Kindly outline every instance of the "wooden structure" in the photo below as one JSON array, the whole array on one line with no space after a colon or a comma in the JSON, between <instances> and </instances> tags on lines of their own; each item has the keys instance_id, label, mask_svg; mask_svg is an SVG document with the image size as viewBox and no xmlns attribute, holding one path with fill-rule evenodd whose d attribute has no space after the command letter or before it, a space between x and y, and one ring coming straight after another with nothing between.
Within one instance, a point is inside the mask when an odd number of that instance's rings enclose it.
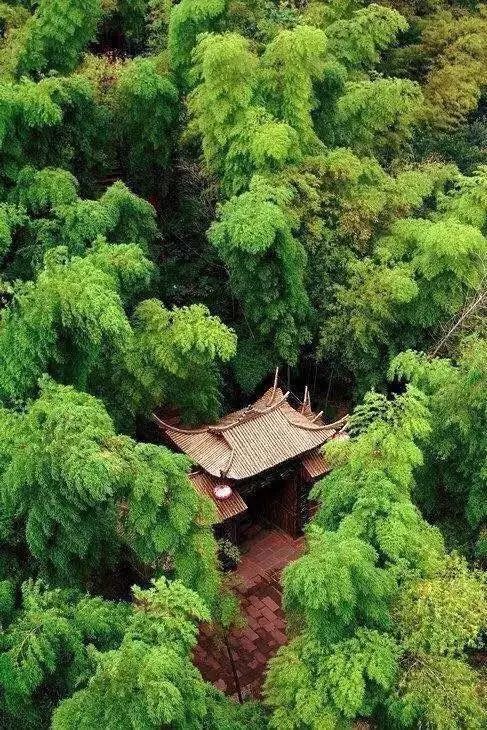
<instances>
[{"instance_id":1,"label":"wooden structure","mask_svg":"<svg viewBox=\"0 0 487 730\"><path fill-rule=\"evenodd\" d=\"M345 435L347 416L332 424L325 424L319 415L312 412L307 388L302 405L296 408L289 403L289 395L277 387L277 372L274 386L252 405L227 415L218 423L191 430L181 428L172 421L165 420L154 413L153 419L163 433L163 438L191 458L196 467L189 476L196 490L212 499L217 508L216 534L238 544L242 524L251 520L273 525L295 537L300 534L310 515L309 492L313 483L330 470L321 452L321 448L328 440Z\"/></svg>"}]
</instances>

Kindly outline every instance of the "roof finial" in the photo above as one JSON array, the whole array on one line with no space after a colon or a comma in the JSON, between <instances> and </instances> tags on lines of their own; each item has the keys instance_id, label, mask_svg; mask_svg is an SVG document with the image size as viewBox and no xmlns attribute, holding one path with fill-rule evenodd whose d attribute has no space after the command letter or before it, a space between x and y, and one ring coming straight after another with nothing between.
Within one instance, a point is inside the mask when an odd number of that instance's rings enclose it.
<instances>
[{"instance_id":1,"label":"roof finial","mask_svg":"<svg viewBox=\"0 0 487 730\"><path fill-rule=\"evenodd\" d=\"M273 387L270 398L267 403L267 407L268 406L272 405L276 392L278 383L279 369L279 367L276 367Z\"/></svg>"}]
</instances>

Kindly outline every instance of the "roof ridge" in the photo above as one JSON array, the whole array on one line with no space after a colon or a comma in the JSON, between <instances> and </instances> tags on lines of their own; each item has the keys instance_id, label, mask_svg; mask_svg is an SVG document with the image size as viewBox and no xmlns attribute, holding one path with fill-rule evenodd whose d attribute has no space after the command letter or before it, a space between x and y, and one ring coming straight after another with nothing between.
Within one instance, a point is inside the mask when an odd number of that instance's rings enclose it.
<instances>
[{"instance_id":1,"label":"roof ridge","mask_svg":"<svg viewBox=\"0 0 487 730\"><path fill-rule=\"evenodd\" d=\"M299 423L294 421L285 414L284 414L287 421L293 426L307 430L313 431L332 430L338 430L338 427L345 423L348 419L348 414L344 416L340 419L330 424L323 424L322 426L316 425L313 422L314 419L310 421L307 416L308 423Z\"/></svg>"},{"instance_id":2,"label":"roof ridge","mask_svg":"<svg viewBox=\"0 0 487 730\"><path fill-rule=\"evenodd\" d=\"M206 433L208 430L207 426L197 429L183 429L172 425L166 422L161 419L154 413L152 413L151 417L158 425L163 427L166 430L171 431L177 433L190 435Z\"/></svg>"},{"instance_id":3,"label":"roof ridge","mask_svg":"<svg viewBox=\"0 0 487 730\"><path fill-rule=\"evenodd\" d=\"M235 455L235 447L230 445L231 449L229 459L224 469L221 469L221 477L224 478L226 477L230 469L234 459Z\"/></svg>"},{"instance_id":4,"label":"roof ridge","mask_svg":"<svg viewBox=\"0 0 487 730\"><path fill-rule=\"evenodd\" d=\"M245 411L234 421L228 424L221 426L216 425L207 427L207 431L216 435L221 434L237 426L261 416L266 415L278 409L288 399L290 392L288 391L280 400L268 407L263 409L258 409L252 406Z\"/></svg>"}]
</instances>

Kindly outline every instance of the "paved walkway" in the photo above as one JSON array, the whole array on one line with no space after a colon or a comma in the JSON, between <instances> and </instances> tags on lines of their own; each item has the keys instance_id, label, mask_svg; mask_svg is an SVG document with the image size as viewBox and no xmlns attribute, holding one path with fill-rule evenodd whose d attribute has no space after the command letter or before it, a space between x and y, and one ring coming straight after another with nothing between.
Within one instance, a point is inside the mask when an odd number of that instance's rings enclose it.
<instances>
[{"instance_id":1,"label":"paved walkway","mask_svg":"<svg viewBox=\"0 0 487 730\"><path fill-rule=\"evenodd\" d=\"M268 661L286 641L284 616L281 607L280 575L283 567L299 556L303 546L303 538L294 540L280 531L254 527L253 532L241 549L242 556L237 570L234 574L237 593L240 598L242 613L246 622L245 628L231 632L227 647L222 639L215 636L209 626L202 626L199 643L195 650L195 662L204 677L229 695L235 695L237 690L228 649L231 654L243 697L258 697L262 686L264 670Z\"/></svg>"}]
</instances>

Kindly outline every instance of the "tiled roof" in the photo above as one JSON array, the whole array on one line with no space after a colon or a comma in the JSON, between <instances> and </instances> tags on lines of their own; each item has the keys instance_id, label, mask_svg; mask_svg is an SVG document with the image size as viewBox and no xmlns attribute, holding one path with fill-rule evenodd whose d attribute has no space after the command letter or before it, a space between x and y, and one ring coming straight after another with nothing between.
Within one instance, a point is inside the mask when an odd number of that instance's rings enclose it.
<instances>
[{"instance_id":1,"label":"tiled roof","mask_svg":"<svg viewBox=\"0 0 487 730\"><path fill-rule=\"evenodd\" d=\"M313 451L304 455L301 462L306 473L309 478L315 479L328 473L331 469L329 464L323 455L318 451Z\"/></svg>"},{"instance_id":2,"label":"tiled roof","mask_svg":"<svg viewBox=\"0 0 487 730\"><path fill-rule=\"evenodd\" d=\"M214 487L219 484L219 480L215 479L204 472L197 472L189 474L189 477L194 486L199 493L210 498L214 503L217 509L218 514L218 518L217 522L222 522L228 519L239 515L247 510L247 505L237 491L234 489L232 495L224 500L220 500L216 498L213 491Z\"/></svg>"},{"instance_id":3,"label":"tiled roof","mask_svg":"<svg viewBox=\"0 0 487 730\"><path fill-rule=\"evenodd\" d=\"M204 470L214 477L224 476L229 479L237 480L246 479L319 447L335 435L342 423L326 425L317 417L294 408L287 402L287 396L278 388L271 388L252 406L227 415L219 423L192 430L180 429L159 419L155 415L155 420L171 440L176 445Z\"/></svg>"}]
</instances>

